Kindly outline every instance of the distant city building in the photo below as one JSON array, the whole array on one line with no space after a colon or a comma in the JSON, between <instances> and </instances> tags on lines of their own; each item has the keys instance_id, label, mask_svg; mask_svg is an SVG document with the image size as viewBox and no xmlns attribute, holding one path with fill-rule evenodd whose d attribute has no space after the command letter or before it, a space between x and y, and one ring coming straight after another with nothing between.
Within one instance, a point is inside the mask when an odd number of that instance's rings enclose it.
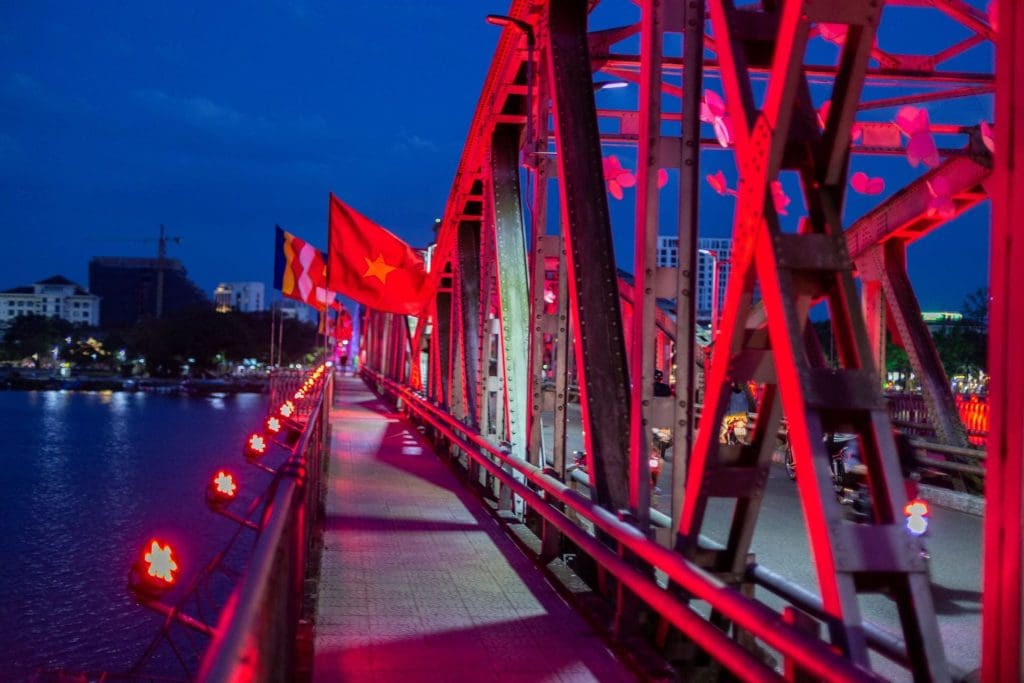
<instances>
[{"instance_id":1,"label":"distant city building","mask_svg":"<svg viewBox=\"0 0 1024 683\"><path fill-rule=\"evenodd\" d=\"M214 292L214 302L218 312L238 311L243 312L258 312L264 310L264 299L265 287L263 282L249 281L247 282L233 282L219 283Z\"/></svg>"},{"instance_id":2,"label":"distant city building","mask_svg":"<svg viewBox=\"0 0 1024 683\"><path fill-rule=\"evenodd\" d=\"M706 322L711 320L712 296L714 277L714 260L707 254L698 252L697 267L697 289L696 316L698 320ZM715 253L718 261L719 316L724 304L730 270L731 238L698 238L698 249ZM677 267L679 262L678 251L678 236L659 236L658 243L657 264L661 267Z\"/></svg>"},{"instance_id":3,"label":"distant city building","mask_svg":"<svg viewBox=\"0 0 1024 683\"><path fill-rule=\"evenodd\" d=\"M103 298L103 304L100 323L105 328L129 327L144 317L156 317L158 308L157 304L161 265L161 261L153 258L113 257L95 257L89 263L89 290ZM186 271L179 260L165 258L162 262L163 278L162 307L163 315L168 315L191 307L209 304L209 300L199 288L188 279Z\"/></svg>"},{"instance_id":4,"label":"distant city building","mask_svg":"<svg viewBox=\"0 0 1024 683\"><path fill-rule=\"evenodd\" d=\"M943 312L922 312L922 318L930 332L937 332L949 330L963 325L964 321L964 317L962 313L941 311Z\"/></svg>"},{"instance_id":5,"label":"distant city building","mask_svg":"<svg viewBox=\"0 0 1024 683\"><path fill-rule=\"evenodd\" d=\"M316 321L316 311L308 305L293 299L282 299L272 304L284 319L293 319L307 323Z\"/></svg>"},{"instance_id":6,"label":"distant city building","mask_svg":"<svg viewBox=\"0 0 1024 683\"><path fill-rule=\"evenodd\" d=\"M0 292L0 325L6 326L14 319L21 315L34 314L52 317L58 317L73 323L94 326L98 325L100 320L100 297L90 293L79 285L60 275L56 275L31 285L17 287Z\"/></svg>"}]
</instances>

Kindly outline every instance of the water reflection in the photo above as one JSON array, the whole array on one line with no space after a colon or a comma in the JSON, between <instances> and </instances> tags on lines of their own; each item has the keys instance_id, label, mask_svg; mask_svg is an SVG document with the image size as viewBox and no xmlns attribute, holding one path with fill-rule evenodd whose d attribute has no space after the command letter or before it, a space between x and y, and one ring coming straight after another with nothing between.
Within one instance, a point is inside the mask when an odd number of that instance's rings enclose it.
<instances>
[{"instance_id":1,"label":"water reflection","mask_svg":"<svg viewBox=\"0 0 1024 683\"><path fill-rule=\"evenodd\" d=\"M44 392L0 392L0 413L4 419L4 445L0 454L0 616L0 680L27 680L36 668L60 666L82 669L123 669L133 662L159 625L161 618L136 605L125 589L125 574L139 546L150 534L167 532L179 538L189 571L197 571L232 531L231 523L213 516L202 503L202 493L209 471L238 459L238 445L250 428L261 421L265 398L257 395L208 400L118 392L92 394L52 391Z\"/></svg>"}]
</instances>

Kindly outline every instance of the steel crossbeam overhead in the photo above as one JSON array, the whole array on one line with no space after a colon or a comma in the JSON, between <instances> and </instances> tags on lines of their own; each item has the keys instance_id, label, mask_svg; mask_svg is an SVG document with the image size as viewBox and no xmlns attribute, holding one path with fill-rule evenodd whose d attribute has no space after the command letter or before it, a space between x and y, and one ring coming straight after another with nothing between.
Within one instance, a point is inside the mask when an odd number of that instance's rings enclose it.
<instances>
[{"instance_id":1,"label":"steel crossbeam overhead","mask_svg":"<svg viewBox=\"0 0 1024 683\"><path fill-rule=\"evenodd\" d=\"M413 397L396 385L415 384L422 336L427 353L427 396L414 410L501 508L540 525L542 562L568 551L622 560L597 567L589 579L627 634L639 623L660 624L649 645L687 670L703 665L692 644L734 657L724 667L752 673L751 663L690 620L696 615L756 658L780 626L810 622L807 659L785 658L792 676L806 675L810 661L837 652L851 664L844 678L872 677L869 647L908 667L916 681L950 679L930 592L927 560L901 527L905 493L879 375L887 319L905 344L925 387L937 432L947 443L962 444L964 432L906 272L906 254L915 241L988 199L991 185L1008 189L1013 165L1003 166L966 106L929 125L940 161L863 215L844 221L850 159L906 154L905 132L877 112L1016 91L988 74L962 69L957 58L997 38L986 14L958 0L769 0L756 4L719 0L704 0L634 2L637 22L607 29L587 26L595 6L615 0L514 0L479 99L441 223L431 271L439 290L413 337L399 316L371 312L364 323L366 363L398 396ZM752 547L781 419L785 418L798 470L798 488L821 595L811 611L798 599L784 616L753 600ZM709 158L733 155L739 175L728 290L709 355L699 430L696 421L696 238L703 232L698 202ZM871 519L862 525L847 521L832 489L824 434L838 431L857 434L872 495ZM621 214L608 210L605 158L609 149L635 150L636 202L631 214L633 273L621 273L613 245ZM959 27L946 44L925 54L902 54L877 33L891 12L938 12ZM651 509L651 427L671 429L673 446L672 515ZM756 415L746 443L721 444L719 433L733 386L753 381L760 386ZM890 595L899 613L902 636L878 651L878 638L866 639L859 601L870 592ZM986 628L1020 635L1020 580L986 571L1007 604L986 609ZM1011 479L994 500L1019 514L1019 423L1003 426L1001 466ZM808 216L794 232L777 216L772 183L797 176ZM671 609L642 582L667 553L702 579L663 588ZM701 132L704 88L721 90L732 126L728 144ZM839 368L828 367L809 322L810 308L824 300L839 351ZM629 81L640 92L636 102L614 109L595 96L593 76L598 73ZM702 540L710 500L729 501L731 520L722 545ZM599 523L566 533L563 517L580 522L577 499L546 487L553 478L588 497ZM577 391L586 456L576 463L566 451ZM678 235L679 267L656 266L658 234ZM712 607L709 619L690 606L712 589L747 597ZM808 47L828 25L839 55L832 65ZM988 552L1013 566L1021 544L1000 534ZM673 396L654 395L654 371L674 372ZM1003 351L1012 343L1014 301L1003 308ZM990 646L1000 672L1020 670L1006 650ZM637 532L628 545L608 534L624 524ZM948 187L948 207L936 211L933 200L936 186ZM1013 413L1016 391L1004 385L1003 410ZM654 620L637 620L637 599L656 613ZM1007 106L1006 121L1022 118ZM996 140L1010 149L1017 138Z\"/></svg>"}]
</instances>

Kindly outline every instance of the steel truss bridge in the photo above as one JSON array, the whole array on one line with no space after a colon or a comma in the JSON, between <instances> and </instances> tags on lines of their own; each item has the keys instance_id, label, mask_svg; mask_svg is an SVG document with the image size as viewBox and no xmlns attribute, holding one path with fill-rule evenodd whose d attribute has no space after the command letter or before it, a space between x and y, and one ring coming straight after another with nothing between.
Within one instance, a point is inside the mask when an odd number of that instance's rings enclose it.
<instances>
[{"instance_id":1,"label":"steel truss bridge","mask_svg":"<svg viewBox=\"0 0 1024 683\"><path fill-rule=\"evenodd\" d=\"M507 517L523 521L537 533L536 557L546 564L572 549L617 638L673 663L678 676L731 675L746 680L879 680L872 653L894 662L919 682L962 678L947 662L921 544L903 530L905 493L890 413L881 389L885 331L894 329L921 379L929 421L938 439L954 449L968 447L968 437L906 271L907 245L976 205L991 201L990 387L987 432L981 675L985 681L1022 680L1022 492L1024 488L1024 294L1012 281L1013 264L1024 262L1024 234L1012 217L1024 212L1024 137L1015 134L1024 117L1024 6L998 1L998 41L994 16L960 0L787 0L737 6L730 0L636 1L636 23L594 30L589 22L614 0L514 0L487 76L431 255L436 293L419 319L366 309L361 320L363 376L380 394L389 396ZM854 221L843 222L851 158L905 154L900 127L873 114L926 103L937 107L964 97L994 97L994 137L962 107L944 107L944 122L917 130L941 142L927 170ZM708 362L696 344L695 300L700 188L712 148L733 155L738 173L730 279ZM817 595L756 564L751 554L781 421L785 420L798 472L797 488L817 579ZM602 159L609 147L636 149L633 280L619 277ZM831 485L825 433L857 434L872 496L870 520L848 521ZM674 449L670 515L653 510L648 458L652 427L670 430ZM762 386L752 428L744 443L720 443L719 434L734 383ZM211 652L203 671L232 671L249 637L227 614ZM926 13L946 28L948 43L927 54L904 54L894 41ZM640 95L631 109L597 108L594 82L601 75L635 83ZM773 197L781 178L798 180L806 215L797 226L781 219ZM900 634L883 631L863 619L863 601L870 595L885 595L898 610ZM810 308L825 303L839 359L830 366L809 323ZM703 92L710 84L724 92L724 110L703 114L721 129L729 119L726 151L701 123ZM577 386L586 458L577 463L566 450L572 385ZM657 235L678 236L679 268L657 267ZM995 50L995 72L954 70L969 54ZM725 503L730 514L724 535L711 538L707 510ZM788 606L778 611L756 597L755 585L782 596ZM673 374L674 395L655 393L655 371ZM698 365L704 368L700 429L697 423ZM671 227L659 217L669 201L679 214ZM541 417L550 411L554 426L548 449ZM262 568L284 556L267 547ZM674 181L658 192L662 168ZM823 59L822 35L835 46ZM781 672L765 655L781 656Z\"/></svg>"},{"instance_id":2,"label":"steel truss bridge","mask_svg":"<svg viewBox=\"0 0 1024 683\"><path fill-rule=\"evenodd\" d=\"M965 448L968 437L906 271L907 245L991 198L991 430L988 437L983 632L984 680L1020 680L1022 459L1024 300L1009 278L1024 249L1013 216L1021 207L1024 93L1024 7L999 2L998 38L992 15L959 0L771 1L736 6L731 0L638 1L635 24L597 30L587 24L606 2L518 0L512 4L476 109L431 258L438 291L419 320L369 310L362 321L367 376L425 423L445 450L487 470L501 507L541 521L542 557L550 559L567 539L592 556L619 633L631 633L652 622L651 646L674 657L703 650L742 679L766 674L754 643L780 648L792 676L851 680L870 675L869 649L905 664L915 680L950 680L929 586L928 566L901 526L905 498L891 423L879 382L887 326L901 339L921 383L930 420L941 442ZM695 421L698 355L695 307L699 197L710 149L720 145L701 123L702 93L710 85L723 91L738 182L729 283L705 381L700 430ZM785 418L798 471L798 489L817 574L820 601L777 613L751 597L750 551L779 426ZM843 222L851 158L905 154L899 128L872 113L979 96L995 98L994 148L978 120L954 105L930 131L940 141L938 162L853 222ZM602 160L610 147L636 148L633 282L622 282L617 271ZM823 434L842 431L858 435L873 497L873 519L862 525L847 521L831 487ZM672 517L652 513L648 456L652 427L671 429L676 461L671 483ZM763 386L749 443L724 445L718 439L732 384L754 381ZM590 501L563 492L572 465L565 440L570 378L578 380ZM904 54L893 38L925 12L942 16L949 43L928 54ZM902 634L888 641L863 625L860 600L869 593L885 593L898 605ZM795 229L781 220L773 200L773 182L797 177L807 215ZM636 106L616 110L595 105L599 76L629 81L640 89ZM830 367L809 324L810 308L827 303L839 364ZM706 509L713 498L733 503L728 535L716 543L704 538ZM995 46L996 71L953 71L960 57ZM679 268L657 267L657 235L678 235ZM674 372L675 395L655 396L653 371ZM841 37L830 61L813 44L825 31ZM541 413L554 413L554 448L542 447ZM944 185L952 208L934 211L935 188ZM665 203L675 203L679 218L670 227L660 217ZM660 168L679 181L659 192ZM673 300L675 316L665 315L657 300ZM590 519L587 533L570 520Z\"/></svg>"}]
</instances>

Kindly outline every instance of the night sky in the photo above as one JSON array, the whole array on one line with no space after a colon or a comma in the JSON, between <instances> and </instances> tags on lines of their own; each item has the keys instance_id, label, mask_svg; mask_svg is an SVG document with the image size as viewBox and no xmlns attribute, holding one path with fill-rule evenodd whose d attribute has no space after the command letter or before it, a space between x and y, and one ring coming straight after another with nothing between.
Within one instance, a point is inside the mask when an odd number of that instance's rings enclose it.
<instances>
[{"instance_id":1,"label":"night sky","mask_svg":"<svg viewBox=\"0 0 1024 683\"><path fill-rule=\"evenodd\" d=\"M508 2L498 0L218 3L97 1L88 3L12 2L0 4L0 223L7 257L0 275L0 290L60 274L86 285L88 258L100 255L154 256L159 223L185 242L169 246L169 256L183 260L192 278L209 294L219 280L271 280L274 223L322 247L326 246L327 195L331 191L417 247L431 241L433 220L442 214L468 127L500 30L485 23L485 14L507 12ZM987 283L987 205L910 248L911 275L924 310L956 310L966 294ZM623 202L611 201L619 264L632 269L631 189ZM728 235L734 200L704 189L705 236ZM914 175L903 159L855 161L855 169L886 175L889 194ZM604 2L591 26L604 27L634 21L638 13L630 2ZM959 119L991 119L991 99L975 98L957 104ZM724 168L734 186L735 171L727 154L705 154L705 173ZM608 107L635 101L635 88L598 93ZM848 204L848 220L874 204L856 196ZM991 51L980 51L967 66L986 66ZM613 150L631 168L634 153ZM926 41L929 30L914 35Z\"/></svg>"}]
</instances>

